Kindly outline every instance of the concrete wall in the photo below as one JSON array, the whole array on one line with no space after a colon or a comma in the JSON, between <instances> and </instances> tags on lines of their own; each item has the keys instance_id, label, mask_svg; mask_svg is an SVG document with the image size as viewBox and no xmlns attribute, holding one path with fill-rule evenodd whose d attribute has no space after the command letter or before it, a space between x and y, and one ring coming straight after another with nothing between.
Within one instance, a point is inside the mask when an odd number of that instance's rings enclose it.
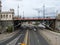
<instances>
[{"instance_id":1,"label":"concrete wall","mask_svg":"<svg viewBox=\"0 0 60 45\"><path fill-rule=\"evenodd\" d=\"M4 21L0 21L0 32L2 33L6 31L6 29L9 25L13 26L14 29L14 24L12 20L7 20L9 21L6 20Z\"/></svg>"},{"instance_id":2,"label":"concrete wall","mask_svg":"<svg viewBox=\"0 0 60 45\"><path fill-rule=\"evenodd\" d=\"M60 30L60 20L56 20L56 29Z\"/></svg>"},{"instance_id":3,"label":"concrete wall","mask_svg":"<svg viewBox=\"0 0 60 45\"><path fill-rule=\"evenodd\" d=\"M56 18L56 23L55 28L59 30L60 30L60 14L58 14L58 16Z\"/></svg>"}]
</instances>

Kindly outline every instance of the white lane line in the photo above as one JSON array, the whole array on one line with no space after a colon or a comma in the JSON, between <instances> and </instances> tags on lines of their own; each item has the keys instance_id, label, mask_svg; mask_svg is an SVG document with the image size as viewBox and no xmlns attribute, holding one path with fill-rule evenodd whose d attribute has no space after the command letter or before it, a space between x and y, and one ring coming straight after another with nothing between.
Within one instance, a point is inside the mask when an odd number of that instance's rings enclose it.
<instances>
[{"instance_id":1,"label":"white lane line","mask_svg":"<svg viewBox=\"0 0 60 45\"><path fill-rule=\"evenodd\" d=\"M12 41L7 44L8 45L15 45L17 41L23 34L21 34Z\"/></svg>"},{"instance_id":2,"label":"white lane line","mask_svg":"<svg viewBox=\"0 0 60 45\"><path fill-rule=\"evenodd\" d=\"M30 33L28 29L29 36L28 34L28 42L29 40L28 44L30 45L30 39L31 41L30 37Z\"/></svg>"},{"instance_id":3,"label":"white lane line","mask_svg":"<svg viewBox=\"0 0 60 45\"><path fill-rule=\"evenodd\" d=\"M36 38L39 45L40 45L40 44L37 34L34 32Z\"/></svg>"},{"instance_id":4,"label":"white lane line","mask_svg":"<svg viewBox=\"0 0 60 45\"><path fill-rule=\"evenodd\" d=\"M40 44L39 40L37 35L35 36L36 38L38 43Z\"/></svg>"},{"instance_id":5,"label":"white lane line","mask_svg":"<svg viewBox=\"0 0 60 45\"><path fill-rule=\"evenodd\" d=\"M18 45L21 45L21 43L18 43Z\"/></svg>"},{"instance_id":6,"label":"white lane line","mask_svg":"<svg viewBox=\"0 0 60 45\"><path fill-rule=\"evenodd\" d=\"M39 39L38 42L39 44Z\"/></svg>"}]
</instances>

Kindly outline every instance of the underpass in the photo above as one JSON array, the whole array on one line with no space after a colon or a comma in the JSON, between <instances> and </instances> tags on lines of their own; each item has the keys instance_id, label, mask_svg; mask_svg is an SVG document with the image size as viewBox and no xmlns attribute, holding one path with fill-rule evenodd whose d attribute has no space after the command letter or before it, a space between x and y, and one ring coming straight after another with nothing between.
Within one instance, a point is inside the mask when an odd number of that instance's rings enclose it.
<instances>
[{"instance_id":1,"label":"underpass","mask_svg":"<svg viewBox=\"0 0 60 45\"><path fill-rule=\"evenodd\" d=\"M15 18L14 21L14 26L18 25L17 26L17 27L14 28L19 28L22 24L28 22L28 23L32 23L34 20L34 22L38 22L42 24L47 27L47 28L51 28L49 29L54 30L56 25L55 26L56 19L52 18L23 18L25 19L21 18ZM43 23L44 23L45 24L43 24Z\"/></svg>"}]
</instances>

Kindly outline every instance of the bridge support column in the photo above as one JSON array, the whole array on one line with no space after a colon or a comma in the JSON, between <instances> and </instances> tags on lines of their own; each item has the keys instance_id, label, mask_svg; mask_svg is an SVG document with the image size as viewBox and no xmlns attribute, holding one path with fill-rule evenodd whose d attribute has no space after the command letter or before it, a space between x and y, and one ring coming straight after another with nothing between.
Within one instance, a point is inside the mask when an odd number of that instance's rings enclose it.
<instances>
[{"instance_id":1,"label":"bridge support column","mask_svg":"<svg viewBox=\"0 0 60 45\"><path fill-rule=\"evenodd\" d=\"M21 21L17 20L15 20L14 23L14 29L16 29L20 28L21 24Z\"/></svg>"},{"instance_id":2,"label":"bridge support column","mask_svg":"<svg viewBox=\"0 0 60 45\"><path fill-rule=\"evenodd\" d=\"M56 20L56 21L55 25L56 23L55 28L60 31L60 20Z\"/></svg>"},{"instance_id":3,"label":"bridge support column","mask_svg":"<svg viewBox=\"0 0 60 45\"><path fill-rule=\"evenodd\" d=\"M54 31L55 29L55 20L53 21L54 20L50 21L50 26Z\"/></svg>"}]
</instances>

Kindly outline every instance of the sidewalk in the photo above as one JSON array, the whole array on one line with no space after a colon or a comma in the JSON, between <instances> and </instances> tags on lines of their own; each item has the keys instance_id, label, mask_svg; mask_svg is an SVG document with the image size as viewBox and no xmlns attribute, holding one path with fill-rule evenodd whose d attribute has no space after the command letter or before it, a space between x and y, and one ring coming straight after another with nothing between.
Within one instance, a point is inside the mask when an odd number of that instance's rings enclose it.
<instances>
[{"instance_id":1,"label":"sidewalk","mask_svg":"<svg viewBox=\"0 0 60 45\"><path fill-rule=\"evenodd\" d=\"M2 41L12 37L13 36L17 33L19 32L17 31L15 31L11 33L6 33L0 34L0 41Z\"/></svg>"},{"instance_id":2,"label":"sidewalk","mask_svg":"<svg viewBox=\"0 0 60 45\"><path fill-rule=\"evenodd\" d=\"M60 33L58 33L45 29L43 30L39 30L41 35L51 44L49 45L60 45Z\"/></svg>"}]
</instances>

